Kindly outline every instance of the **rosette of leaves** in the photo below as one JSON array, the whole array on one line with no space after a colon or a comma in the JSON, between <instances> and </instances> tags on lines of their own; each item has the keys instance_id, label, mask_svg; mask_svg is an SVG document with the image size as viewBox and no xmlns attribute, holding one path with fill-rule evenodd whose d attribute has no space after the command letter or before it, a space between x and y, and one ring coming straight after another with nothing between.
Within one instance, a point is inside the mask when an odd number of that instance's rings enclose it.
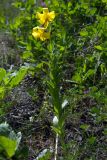
<instances>
[{"instance_id":1,"label":"rosette of leaves","mask_svg":"<svg viewBox=\"0 0 107 160\"><path fill-rule=\"evenodd\" d=\"M19 132L16 134L9 125L5 122L5 123L0 124L0 158L3 160L4 158L8 158L9 159L15 155L15 153L18 148L21 138L21 132Z\"/></svg>"},{"instance_id":2,"label":"rosette of leaves","mask_svg":"<svg viewBox=\"0 0 107 160\"><path fill-rule=\"evenodd\" d=\"M19 70L15 70L14 72L12 71L7 72L4 68L0 68L0 100L4 98L6 92L10 90L19 84L24 78L27 72L29 67L25 66L21 66Z\"/></svg>"}]
</instances>

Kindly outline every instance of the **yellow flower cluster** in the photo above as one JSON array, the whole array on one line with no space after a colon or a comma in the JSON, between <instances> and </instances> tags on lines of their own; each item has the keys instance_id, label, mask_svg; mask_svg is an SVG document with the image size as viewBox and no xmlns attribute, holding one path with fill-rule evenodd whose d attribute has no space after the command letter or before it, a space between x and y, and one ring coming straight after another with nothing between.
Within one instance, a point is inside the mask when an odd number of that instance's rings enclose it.
<instances>
[{"instance_id":1,"label":"yellow flower cluster","mask_svg":"<svg viewBox=\"0 0 107 160\"><path fill-rule=\"evenodd\" d=\"M43 41L45 41L45 40L50 38L50 33L45 31L45 28L37 26L38 27L34 27L33 30L32 34L35 39L39 39Z\"/></svg>"},{"instance_id":2,"label":"yellow flower cluster","mask_svg":"<svg viewBox=\"0 0 107 160\"><path fill-rule=\"evenodd\" d=\"M33 28L33 30L32 34L35 39L39 39L43 41L45 41L45 40L50 38L50 32L47 32L46 30L49 24L49 22L51 22L55 17L55 12L54 11L50 12L49 12L48 8L43 8L43 13L42 14L38 12L37 12L36 16L39 21L39 23L43 26L41 27L38 26Z\"/></svg>"}]
</instances>

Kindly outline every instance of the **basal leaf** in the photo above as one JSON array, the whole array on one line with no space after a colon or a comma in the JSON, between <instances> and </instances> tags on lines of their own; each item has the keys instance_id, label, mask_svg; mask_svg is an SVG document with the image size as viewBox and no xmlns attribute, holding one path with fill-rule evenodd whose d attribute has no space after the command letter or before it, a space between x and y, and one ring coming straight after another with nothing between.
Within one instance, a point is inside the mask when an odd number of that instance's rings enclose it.
<instances>
[{"instance_id":1,"label":"basal leaf","mask_svg":"<svg viewBox=\"0 0 107 160\"><path fill-rule=\"evenodd\" d=\"M13 156L15 153L17 145L17 142L14 140L12 140L4 136L0 136L0 144L5 151L9 158Z\"/></svg>"},{"instance_id":2,"label":"basal leaf","mask_svg":"<svg viewBox=\"0 0 107 160\"><path fill-rule=\"evenodd\" d=\"M17 73L12 79L10 83L10 86L13 87L19 84L22 80L26 74L28 69L28 67L21 67L19 71Z\"/></svg>"}]
</instances>

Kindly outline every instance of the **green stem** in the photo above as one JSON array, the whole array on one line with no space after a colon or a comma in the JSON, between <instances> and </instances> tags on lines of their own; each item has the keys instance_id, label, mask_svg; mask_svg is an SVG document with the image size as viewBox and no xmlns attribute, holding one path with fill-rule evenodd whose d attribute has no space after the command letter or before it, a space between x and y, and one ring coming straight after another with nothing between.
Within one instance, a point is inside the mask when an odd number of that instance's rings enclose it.
<instances>
[{"instance_id":1,"label":"green stem","mask_svg":"<svg viewBox=\"0 0 107 160\"><path fill-rule=\"evenodd\" d=\"M59 138L58 134L56 134L56 138L55 147L55 155L54 160L57 160L58 154L58 142Z\"/></svg>"}]
</instances>

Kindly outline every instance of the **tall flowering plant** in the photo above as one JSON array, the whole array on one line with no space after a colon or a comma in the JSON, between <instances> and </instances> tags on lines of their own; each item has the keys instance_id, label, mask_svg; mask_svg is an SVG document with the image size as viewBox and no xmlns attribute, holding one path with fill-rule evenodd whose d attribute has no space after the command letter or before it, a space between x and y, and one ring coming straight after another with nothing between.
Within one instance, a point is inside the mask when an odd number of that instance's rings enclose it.
<instances>
[{"instance_id":1,"label":"tall flowering plant","mask_svg":"<svg viewBox=\"0 0 107 160\"><path fill-rule=\"evenodd\" d=\"M62 143L63 145L64 143L64 132L63 128L64 124L64 116L65 118L64 109L65 105L62 102L61 93L60 95L60 90L61 72L61 68L60 63L59 63L61 58L61 54L55 54L54 51L54 43L51 41L47 41L49 42L48 46L49 56L48 61L49 71L47 76L49 77L48 82L47 80L48 88L49 92L52 98L53 112L54 110L53 124L52 129L55 131L56 135L55 151L55 155L54 159L56 160L58 156L57 149L58 151L58 144L59 136ZM32 34L34 38L42 41L46 41L46 40L50 39L51 35L50 31L48 31L48 27L50 23L51 22L53 21L55 17L55 11L49 12L48 8L43 8L43 13L41 13L37 12L36 17L38 20L40 24L40 26L34 27L32 33Z\"/></svg>"}]
</instances>

